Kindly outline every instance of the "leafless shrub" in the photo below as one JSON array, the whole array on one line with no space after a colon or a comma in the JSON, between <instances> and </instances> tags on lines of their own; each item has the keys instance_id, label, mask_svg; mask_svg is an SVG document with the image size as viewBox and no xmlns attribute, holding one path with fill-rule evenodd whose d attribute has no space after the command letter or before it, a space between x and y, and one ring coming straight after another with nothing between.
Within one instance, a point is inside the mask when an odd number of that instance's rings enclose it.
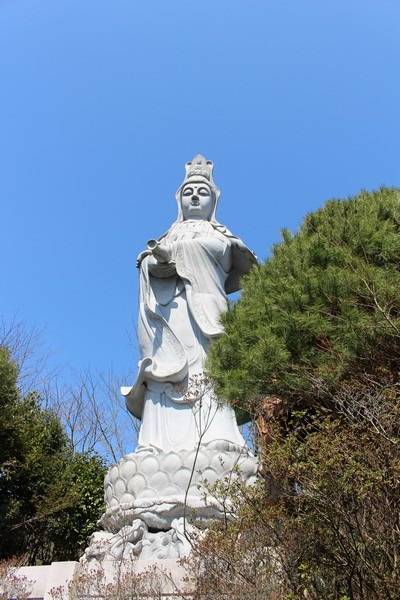
<instances>
[{"instance_id":1,"label":"leafless shrub","mask_svg":"<svg viewBox=\"0 0 400 600\"><path fill-rule=\"evenodd\" d=\"M21 565L22 560L13 559L6 561L0 561L0 600L26 600L30 597L33 585L31 581L24 576L18 573L18 569Z\"/></svg>"},{"instance_id":2,"label":"leafless shrub","mask_svg":"<svg viewBox=\"0 0 400 600\"><path fill-rule=\"evenodd\" d=\"M52 600L91 600L96 598L100 600L140 600L144 598L151 600L165 600L169 598L180 599L192 597L189 593L182 589L184 582L177 584L171 574L161 567L152 567L138 573L135 570L135 562L126 559L119 564L116 564L113 572L109 572L103 567L92 568L88 570L84 569L67 587L53 588L50 593Z\"/></svg>"},{"instance_id":3,"label":"leafless shrub","mask_svg":"<svg viewBox=\"0 0 400 600\"><path fill-rule=\"evenodd\" d=\"M119 390L121 382L131 377L116 373L111 370L104 373L98 373L89 368L80 372L67 368L49 368L50 356L43 343L43 332L30 327L23 321L19 321L15 318L8 321L0 315L0 347L7 347L18 368L18 386L22 396L34 392L44 407L54 410L64 424L74 450L82 452L96 451L110 462L115 462L124 454L131 452L136 443L140 423L127 411L124 400Z\"/></svg>"},{"instance_id":4,"label":"leafless shrub","mask_svg":"<svg viewBox=\"0 0 400 600\"><path fill-rule=\"evenodd\" d=\"M56 376L56 370L49 370L49 362L50 354L43 344L43 332L28 325L25 321L19 321L14 317L7 321L1 314L0 319L0 347L5 347L9 350L11 358L16 363L19 372L18 379L18 384L23 395L33 391L39 391L42 397L46 397L50 381Z\"/></svg>"},{"instance_id":5,"label":"leafless shrub","mask_svg":"<svg viewBox=\"0 0 400 600\"><path fill-rule=\"evenodd\" d=\"M123 378L110 371L106 373L94 373L90 368L83 372L72 372L67 383L62 384L59 379L55 384L52 406L56 411L65 425L68 435L75 450L84 451L91 451L96 450L110 462L116 462L123 455L132 451L138 434L139 422L127 411L124 400L119 390L120 383Z\"/></svg>"}]
</instances>

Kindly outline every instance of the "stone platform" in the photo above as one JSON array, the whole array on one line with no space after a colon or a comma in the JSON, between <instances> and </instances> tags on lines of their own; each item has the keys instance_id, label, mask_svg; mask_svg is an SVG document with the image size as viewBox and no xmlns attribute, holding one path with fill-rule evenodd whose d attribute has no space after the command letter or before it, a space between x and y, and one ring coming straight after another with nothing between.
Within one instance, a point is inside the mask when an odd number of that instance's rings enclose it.
<instances>
[{"instance_id":1,"label":"stone platform","mask_svg":"<svg viewBox=\"0 0 400 600\"><path fill-rule=\"evenodd\" d=\"M191 546L190 539L216 519L229 517L229 484L239 478L244 485L251 485L256 481L257 462L246 447L237 446L224 440L217 440L211 444L201 445L191 450L164 453L151 449L144 449L127 455L109 469L105 479L105 492L106 510L99 522L104 531L95 532L83 559L89 562L108 560L117 560L135 557L145 560L177 559L189 555ZM224 497L224 505L220 502L219 495Z\"/></svg>"},{"instance_id":2,"label":"stone platform","mask_svg":"<svg viewBox=\"0 0 400 600\"><path fill-rule=\"evenodd\" d=\"M24 581L24 589L30 590L29 600L67 600L71 598L101 598L107 588L108 597L114 592L117 597L119 591L129 591L131 586L135 598L150 598L152 593L156 597L170 598L190 596L190 584L187 579L187 573L184 567L175 560L169 559L162 561L131 561L127 560L122 562L108 561L103 562L101 568L89 569L78 562L54 562L49 566L20 567L15 574Z\"/></svg>"}]
</instances>

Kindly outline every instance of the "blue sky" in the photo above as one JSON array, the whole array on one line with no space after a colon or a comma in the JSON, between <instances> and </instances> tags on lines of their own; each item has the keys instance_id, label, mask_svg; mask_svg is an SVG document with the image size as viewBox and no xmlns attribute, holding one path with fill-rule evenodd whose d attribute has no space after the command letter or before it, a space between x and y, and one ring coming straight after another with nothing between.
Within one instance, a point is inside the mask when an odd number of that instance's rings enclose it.
<instances>
[{"instance_id":1,"label":"blue sky","mask_svg":"<svg viewBox=\"0 0 400 600\"><path fill-rule=\"evenodd\" d=\"M217 217L264 259L284 226L295 231L305 214L319 207L328 199L356 194L360 189L399 185L400 111L400 2L393 0L175 0L0 0L0 154L1 248L0 309L7 320L13 315L44 331L44 342L53 353L52 361L79 369L90 366L94 369L135 370L138 357L134 331L137 313L137 273L134 261L148 239L162 234L176 217L175 192L184 177L184 163L199 152L215 162L214 178L222 193Z\"/></svg>"}]
</instances>

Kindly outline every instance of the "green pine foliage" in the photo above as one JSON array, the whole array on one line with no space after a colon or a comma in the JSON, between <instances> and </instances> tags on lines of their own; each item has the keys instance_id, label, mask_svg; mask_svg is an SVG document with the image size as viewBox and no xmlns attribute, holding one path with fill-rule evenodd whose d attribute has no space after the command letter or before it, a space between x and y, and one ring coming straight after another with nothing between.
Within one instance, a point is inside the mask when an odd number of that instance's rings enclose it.
<instances>
[{"instance_id":1,"label":"green pine foliage","mask_svg":"<svg viewBox=\"0 0 400 600\"><path fill-rule=\"evenodd\" d=\"M225 335L212 345L208 367L221 397L228 398L235 408L253 414L259 435L254 444L260 461L260 479L258 487L238 489L234 496L237 504L236 519L205 539L198 549L199 583L217 599L228 596L244 582L254 598L308 598L312 600L387 599L398 600L400 585L400 425L400 396L399 391L400 347L400 190L383 188L373 193L363 192L354 198L329 201L321 210L307 216L296 235L285 231L281 242L273 248L271 257L243 280L243 295L224 317Z\"/></svg>"},{"instance_id":2,"label":"green pine foliage","mask_svg":"<svg viewBox=\"0 0 400 600\"><path fill-rule=\"evenodd\" d=\"M0 475L0 559L24 555L28 564L48 563L54 560L75 560L82 554L89 536L94 531L103 506L103 481L105 470L103 462L98 456L85 453L74 453L58 416L42 406L41 398L35 392L21 398L18 386L18 370L16 364L11 360L7 349L0 347L0 442L1 452Z\"/></svg>"},{"instance_id":3,"label":"green pine foliage","mask_svg":"<svg viewBox=\"0 0 400 600\"><path fill-rule=\"evenodd\" d=\"M400 295L400 193L398 189L383 188L373 193L363 192L352 199L328 201L322 209L307 216L299 231L293 235L283 230L281 242L273 247L271 257L244 278L242 297L223 317L225 335L212 344L208 365L210 374L216 383L219 394L241 409L253 411L260 396L277 395L291 406L328 402L339 384L353 377L359 371L378 378L382 372L395 378L399 367Z\"/></svg>"}]
</instances>

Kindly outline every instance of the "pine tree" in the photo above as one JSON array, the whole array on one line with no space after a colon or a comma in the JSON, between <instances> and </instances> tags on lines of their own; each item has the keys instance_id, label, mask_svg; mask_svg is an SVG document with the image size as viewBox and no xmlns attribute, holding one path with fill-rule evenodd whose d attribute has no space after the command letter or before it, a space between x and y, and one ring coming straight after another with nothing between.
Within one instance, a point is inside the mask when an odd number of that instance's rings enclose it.
<instances>
[{"instance_id":1,"label":"pine tree","mask_svg":"<svg viewBox=\"0 0 400 600\"><path fill-rule=\"evenodd\" d=\"M374 193L362 192L355 198L329 201L322 209L307 216L299 231L293 235L284 230L282 242L273 247L271 257L244 278L241 299L222 317L226 333L212 345L208 367L220 394L242 410L254 411L260 398L277 395L292 407L328 403L337 388L360 372L382 380L396 378L400 363L400 234L400 190L384 188Z\"/></svg>"},{"instance_id":2,"label":"pine tree","mask_svg":"<svg viewBox=\"0 0 400 600\"><path fill-rule=\"evenodd\" d=\"M286 231L267 261L255 269L244 279L242 296L223 318L226 333L212 345L208 368L221 397L229 400L235 408L253 415L261 434L255 443L260 462L260 484L252 489L238 489L235 495L237 510L235 522L206 538L197 551L200 582L218 598L245 579L253 597L329 599L398 599L400 586L400 449L400 394L398 381L400 369L400 190L384 188L374 193L365 192L344 201L332 200L315 213L307 215L298 232L293 235Z\"/></svg>"}]
</instances>

